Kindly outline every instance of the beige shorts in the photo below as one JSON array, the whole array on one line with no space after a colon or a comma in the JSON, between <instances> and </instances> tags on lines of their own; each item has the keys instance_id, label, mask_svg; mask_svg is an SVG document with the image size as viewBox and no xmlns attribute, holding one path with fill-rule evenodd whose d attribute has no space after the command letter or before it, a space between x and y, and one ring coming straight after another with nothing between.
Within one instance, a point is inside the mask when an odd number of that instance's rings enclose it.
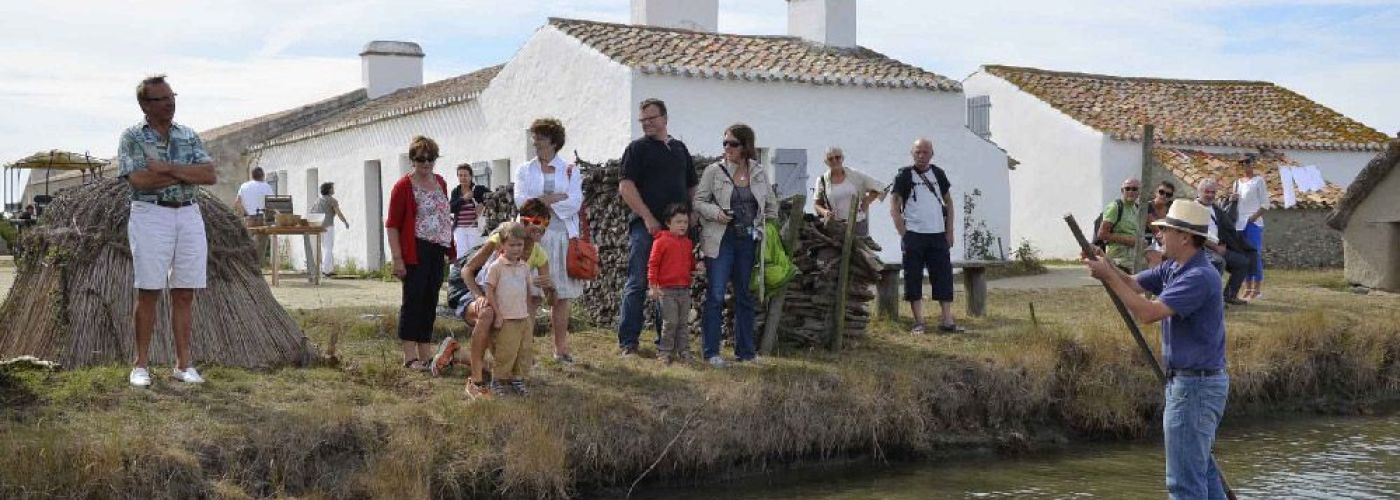
<instances>
[{"instance_id":1,"label":"beige shorts","mask_svg":"<svg viewBox=\"0 0 1400 500\"><path fill-rule=\"evenodd\" d=\"M194 204L178 208L164 207L152 203L132 201L128 226L128 234L133 263L135 288L144 290L179 289L206 289L207 245L204 222L198 205Z\"/></svg>"}]
</instances>

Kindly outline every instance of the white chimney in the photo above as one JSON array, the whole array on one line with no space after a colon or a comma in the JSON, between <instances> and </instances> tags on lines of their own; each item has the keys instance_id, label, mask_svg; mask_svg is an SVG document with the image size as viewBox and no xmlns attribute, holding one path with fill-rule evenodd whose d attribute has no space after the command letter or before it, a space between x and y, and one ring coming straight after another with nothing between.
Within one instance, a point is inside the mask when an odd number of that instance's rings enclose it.
<instances>
[{"instance_id":1,"label":"white chimney","mask_svg":"<svg viewBox=\"0 0 1400 500\"><path fill-rule=\"evenodd\" d=\"M857 46L857 17L856 0L788 0L788 35L833 47L849 48Z\"/></svg>"},{"instance_id":2,"label":"white chimney","mask_svg":"<svg viewBox=\"0 0 1400 500\"><path fill-rule=\"evenodd\" d=\"M707 32L716 32L718 25L718 0L631 0L631 20L633 25L644 25Z\"/></svg>"},{"instance_id":3,"label":"white chimney","mask_svg":"<svg viewBox=\"0 0 1400 500\"><path fill-rule=\"evenodd\" d=\"M423 84L423 62L424 54L418 43L397 41L373 41L368 43L360 54L362 65L362 83L367 92L368 98L373 99L404 88L419 86Z\"/></svg>"}]
</instances>

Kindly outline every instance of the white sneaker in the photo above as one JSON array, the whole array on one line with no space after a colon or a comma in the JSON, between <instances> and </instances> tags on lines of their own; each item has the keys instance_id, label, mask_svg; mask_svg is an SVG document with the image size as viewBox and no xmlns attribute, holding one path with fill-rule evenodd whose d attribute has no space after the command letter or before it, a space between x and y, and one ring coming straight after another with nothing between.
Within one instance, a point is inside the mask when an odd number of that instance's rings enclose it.
<instances>
[{"instance_id":1,"label":"white sneaker","mask_svg":"<svg viewBox=\"0 0 1400 500\"><path fill-rule=\"evenodd\" d=\"M192 366L182 371L177 368L174 369L173 374L176 379L186 383L195 384L203 383L204 379L199 374L193 366Z\"/></svg>"},{"instance_id":2,"label":"white sneaker","mask_svg":"<svg viewBox=\"0 0 1400 500\"><path fill-rule=\"evenodd\" d=\"M141 387L145 387L150 386L152 382L149 372L147 368L136 367L132 369L129 375L129 382L132 386Z\"/></svg>"},{"instance_id":3,"label":"white sneaker","mask_svg":"<svg viewBox=\"0 0 1400 500\"><path fill-rule=\"evenodd\" d=\"M713 356L707 359L707 361L711 366L717 368L721 368L725 366L725 361L719 356Z\"/></svg>"}]
</instances>

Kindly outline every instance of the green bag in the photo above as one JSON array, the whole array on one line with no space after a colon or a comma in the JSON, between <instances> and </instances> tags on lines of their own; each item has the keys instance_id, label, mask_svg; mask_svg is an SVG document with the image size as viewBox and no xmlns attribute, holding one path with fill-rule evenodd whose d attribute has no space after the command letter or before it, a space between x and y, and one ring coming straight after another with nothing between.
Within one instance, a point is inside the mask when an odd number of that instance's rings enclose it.
<instances>
[{"instance_id":1,"label":"green bag","mask_svg":"<svg viewBox=\"0 0 1400 500\"><path fill-rule=\"evenodd\" d=\"M797 273L797 269L791 260L779 236L781 232L776 224L767 221L765 225L765 235L759 251L764 253L759 261L763 263L763 269L753 273L751 281L751 291L757 294L761 285L765 288L763 296L768 296L795 277Z\"/></svg>"}]
</instances>

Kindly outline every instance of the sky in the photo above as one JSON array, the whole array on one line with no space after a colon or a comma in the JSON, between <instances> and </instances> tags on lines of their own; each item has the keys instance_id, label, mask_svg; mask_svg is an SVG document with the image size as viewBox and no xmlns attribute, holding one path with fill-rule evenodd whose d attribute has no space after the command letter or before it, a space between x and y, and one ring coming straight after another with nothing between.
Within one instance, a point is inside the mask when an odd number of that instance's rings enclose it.
<instances>
[{"instance_id":1,"label":"sky","mask_svg":"<svg viewBox=\"0 0 1400 500\"><path fill-rule=\"evenodd\" d=\"M179 96L176 121L200 130L305 104L360 87L359 52L370 39L417 41L425 50L425 81L433 81L507 61L550 16L628 22L630 0L459 0L443 1L379 0L149 1L133 2L50 0L0 3L0 154L0 163L12 162L39 150L60 149L112 157L120 131L142 119L134 97L134 85L147 74L165 73ZM1151 3L1114 0L997 0L950 2L939 0L859 0L857 41L864 47L961 81L983 64L1003 64L1115 75L1270 81L1282 85L1392 136L1400 131L1400 91L1400 0L1159 0ZM719 0L719 31L746 34L786 34L785 0Z\"/></svg>"}]
</instances>

